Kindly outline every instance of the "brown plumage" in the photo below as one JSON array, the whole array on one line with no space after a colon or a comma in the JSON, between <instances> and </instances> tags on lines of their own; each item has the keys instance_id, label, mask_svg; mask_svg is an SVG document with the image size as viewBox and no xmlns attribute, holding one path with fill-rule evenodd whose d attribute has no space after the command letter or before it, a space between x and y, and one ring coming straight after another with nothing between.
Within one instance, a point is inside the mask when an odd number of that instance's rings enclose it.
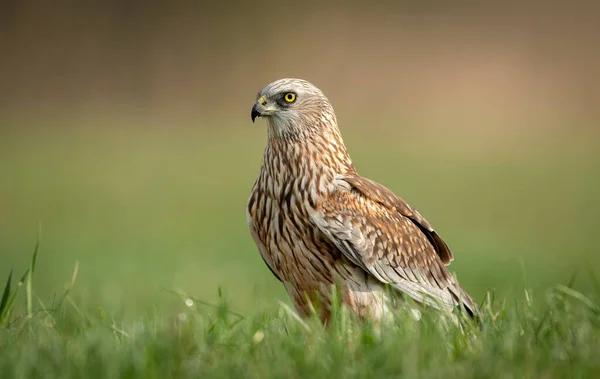
<instances>
[{"instance_id":1,"label":"brown plumage","mask_svg":"<svg viewBox=\"0 0 600 379\"><path fill-rule=\"evenodd\" d=\"M323 306L322 318L327 321L332 287L335 283L341 290L343 302L361 317L367 316L378 319L389 313L396 301L395 293L404 293L417 301L449 312L461 303L470 314L477 312L473 303L446 268L453 258L452 252L427 221L413 208L387 188L358 174L343 143L332 106L320 90L308 82L298 79L281 79L270 84L261 90L252 111L252 118L265 117L267 121L268 139L259 174L247 203L247 219L251 234L266 264L286 288L298 312L305 316L311 313L314 300Z\"/></svg>"}]
</instances>

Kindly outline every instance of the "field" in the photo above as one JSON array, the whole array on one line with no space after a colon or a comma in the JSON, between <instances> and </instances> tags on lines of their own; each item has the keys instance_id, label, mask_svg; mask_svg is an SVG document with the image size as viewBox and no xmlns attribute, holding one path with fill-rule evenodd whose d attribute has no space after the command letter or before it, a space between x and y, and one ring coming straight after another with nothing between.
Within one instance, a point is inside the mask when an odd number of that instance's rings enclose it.
<instances>
[{"instance_id":1,"label":"field","mask_svg":"<svg viewBox=\"0 0 600 379\"><path fill-rule=\"evenodd\" d=\"M596 232L599 226L600 153L595 131L559 129L538 125L539 133L474 135L469 130L456 137L451 125L445 134L398 128L385 119L365 133L356 122L342 131L359 172L388 186L417 208L448 242L456 257L451 267L467 291L484 307L481 325L464 324L463 330L447 326L431 313L418 323L400 312L395 323L383 329L355 323L341 308L328 330L312 320L298 321L290 310L286 293L262 262L246 228L244 205L257 173L265 140L264 125L250 123L248 115L230 121L203 119L203 129L196 129L196 120L176 120L170 125L140 117L80 118L50 117L51 123L21 118L10 121L0 141L0 273L4 279L14 267L11 292L29 266L38 237L40 245L33 274L19 288L12 314L0 330L0 378L228 377L458 377L462 378L593 377L600 376L600 269Z\"/></svg>"}]
</instances>

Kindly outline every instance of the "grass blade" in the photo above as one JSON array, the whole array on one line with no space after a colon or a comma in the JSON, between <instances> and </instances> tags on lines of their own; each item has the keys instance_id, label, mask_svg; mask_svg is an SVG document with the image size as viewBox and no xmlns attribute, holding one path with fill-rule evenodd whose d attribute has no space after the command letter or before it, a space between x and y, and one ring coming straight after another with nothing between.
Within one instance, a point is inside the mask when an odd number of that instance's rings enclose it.
<instances>
[{"instance_id":1,"label":"grass blade","mask_svg":"<svg viewBox=\"0 0 600 379\"><path fill-rule=\"evenodd\" d=\"M577 300L583 304L596 314L600 314L600 306L596 304L590 299L581 293L563 285L559 285L555 287L555 290L564 294L572 298Z\"/></svg>"},{"instance_id":2,"label":"grass blade","mask_svg":"<svg viewBox=\"0 0 600 379\"><path fill-rule=\"evenodd\" d=\"M25 281L28 275L29 271L30 270L26 270L26 271L23 275L18 283L17 282L17 287L8 300L5 306L6 311L7 312L3 313L2 320L0 320L0 324L5 326L8 321L11 312L17 296L19 290Z\"/></svg>"},{"instance_id":3,"label":"grass blade","mask_svg":"<svg viewBox=\"0 0 600 379\"><path fill-rule=\"evenodd\" d=\"M578 275L578 269L575 269L567 285L568 288L573 288L575 281Z\"/></svg>"},{"instance_id":4,"label":"grass blade","mask_svg":"<svg viewBox=\"0 0 600 379\"><path fill-rule=\"evenodd\" d=\"M29 318L31 318L33 314L33 309L32 301L33 303L32 284L32 280L35 268L38 253L40 244L40 234L38 231L38 236L34 250L27 277L26 295L27 299L27 313Z\"/></svg>"},{"instance_id":5,"label":"grass blade","mask_svg":"<svg viewBox=\"0 0 600 379\"><path fill-rule=\"evenodd\" d=\"M0 303L0 313L1 315L3 311L4 312L5 307L9 297L11 289L11 283L13 274L13 270L11 269L4 288L2 297Z\"/></svg>"},{"instance_id":6,"label":"grass blade","mask_svg":"<svg viewBox=\"0 0 600 379\"><path fill-rule=\"evenodd\" d=\"M311 329L305 321L301 319L299 315L286 304L283 302L278 300L278 302L280 306L287 314L307 331L310 332Z\"/></svg>"},{"instance_id":7,"label":"grass blade","mask_svg":"<svg viewBox=\"0 0 600 379\"><path fill-rule=\"evenodd\" d=\"M588 268L588 272L593 285L598 296L599 294L600 296L600 281L591 265Z\"/></svg>"},{"instance_id":8,"label":"grass blade","mask_svg":"<svg viewBox=\"0 0 600 379\"><path fill-rule=\"evenodd\" d=\"M79 266L79 262L77 261L76 260L75 264L70 283L68 283L66 287L64 292L57 302L54 308L59 308L63 303L66 298L69 294L71 290L74 286L78 276Z\"/></svg>"},{"instance_id":9,"label":"grass blade","mask_svg":"<svg viewBox=\"0 0 600 379\"><path fill-rule=\"evenodd\" d=\"M183 300L190 299L194 302L202 305L216 309L220 309L221 305L211 303L195 297L187 295L186 293L180 290L174 290L166 288L162 289L168 292L177 295ZM245 319L247 317L242 314L228 309L227 308L226 312L241 319ZM219 296L223 296L222 295L219 288Z\"/></svg>"},{"instance_id":10,"label":"grass blade","mask_svg":"<svg viewBox=\"0 0 600 379\"><path fill-rule=\"evenodd\" d=\"M5 321L8 317L9 312L10 314L10 309L7 305L9 300L11 289L11 285L13 270L11 269L3 291L2 297L0 301L0 325L3 325Z\"/></svg>"}]
</instances>

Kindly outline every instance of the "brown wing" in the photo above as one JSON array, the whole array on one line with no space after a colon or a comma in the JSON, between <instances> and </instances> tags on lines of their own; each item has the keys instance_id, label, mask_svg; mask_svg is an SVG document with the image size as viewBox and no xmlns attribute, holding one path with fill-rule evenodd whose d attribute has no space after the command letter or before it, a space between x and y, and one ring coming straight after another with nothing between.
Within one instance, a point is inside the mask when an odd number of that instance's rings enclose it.
<instances>
[{"instance_id":1,"label":"brown wing","mask_svg":"<svg viewBox=\"0 0 600 379\"><path fill-rule=\"evenodd\" d=\"M444 266L452 260L452 255L448 247L419 213L386 188L365 178L356 175L340 179L339 186L340 190L330 197L316 205L316 210L311 213L312 220L327 237L352 261L383 283L389 284L420 302L439 308L451 309L462 302L472 314L475 309L471 299L459 286L455 279Z\"/></svg>"},{"instance_id":2,"label":"brown wing","mask_svg":"<svg viewBox=\"0 0 600 379\"><path fill-rule=\"evenodd\" d=\"M366 178L357 175L345 177L345 180L364 196L372 200L377 202L393 212L397 212L413 221L425 235L433 246L437 254L445 265L448 265L454 258L448 246L435 231L429 223L412 207L390 190L378 183Z\"/></svg>"}]
</instances>

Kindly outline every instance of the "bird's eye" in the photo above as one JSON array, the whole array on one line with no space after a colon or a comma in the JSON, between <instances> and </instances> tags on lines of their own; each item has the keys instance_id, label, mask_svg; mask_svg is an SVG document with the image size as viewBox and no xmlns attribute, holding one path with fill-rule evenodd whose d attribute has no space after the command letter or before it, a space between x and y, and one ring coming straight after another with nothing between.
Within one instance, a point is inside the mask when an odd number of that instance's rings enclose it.
<instances>
[{"instance_id":1,"label":"bird's eye","mask_svg":"<svg viewBox=\"0 0 600 379\"><path fill-rule=\"evenodd\" d=\"M294 93L290 92L284 95L284 100L288 103L293 103L296 99L296 95Z\"/></svg>"}]
</instances>

